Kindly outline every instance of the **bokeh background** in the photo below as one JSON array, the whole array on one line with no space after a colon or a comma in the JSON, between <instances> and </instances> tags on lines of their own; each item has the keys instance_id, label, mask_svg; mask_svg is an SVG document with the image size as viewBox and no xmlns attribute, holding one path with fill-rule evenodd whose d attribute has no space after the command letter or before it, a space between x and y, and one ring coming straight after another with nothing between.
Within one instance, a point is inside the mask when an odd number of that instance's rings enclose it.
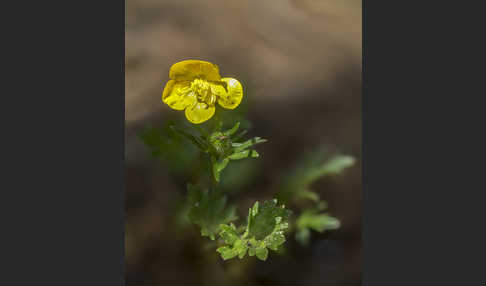
<instances>
[{"instance_id":1,"label":"bokeh background","mask_svg":"<svg viewBox=\"0 0 486 286\"><path fill-rule=\"evenodd\" d=\"M126 109L125 167L126 219L126 285L315 285L344 286L361 285L363 263L362 238L361 132L362 7L359 0L126 0L126 29L125 103ZM272 198L275 194L275 186L307 154L324 146L328 152L352 155L357 159L356 164L339 175L319 180L312 186L328 204L330 213L341 221L341 229L320 234L313 231L310 246L302 246L289 236L284 255L271 252L266 263L253 258L223 263L215 251L205 249L205 239L200 236L197 227L186 224L180 214L185 196L185 182L191 180L187 165L194 167L195 160L189 150L180 155L177 150L161 159L154 159L139 137L147 126L164 127L169 121L183 119L183 113L171 110L161 102L161 91L168 79L170 65L185 59L202 59L218 64L222 76L238 78L245 88L244 102L235 113L248 119L249 134L270 140L256 148L262 156L257 160L246 159L223 172L230 202L238 204L240 217L245 217L248 207L256 200Z\"/></svg>"}]
</instances>

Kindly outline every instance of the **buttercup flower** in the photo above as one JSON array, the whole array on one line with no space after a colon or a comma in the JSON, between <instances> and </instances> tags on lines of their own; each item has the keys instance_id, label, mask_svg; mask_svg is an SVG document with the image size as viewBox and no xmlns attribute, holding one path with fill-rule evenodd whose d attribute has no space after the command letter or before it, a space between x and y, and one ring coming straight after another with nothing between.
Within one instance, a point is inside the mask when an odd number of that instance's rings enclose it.
<instances>
[{"instance_id":1,"label":"buttercup flower","mask_svg":"<svg viewBox=\"0 0 486 286\"><path fill-rule=\"evenodd\" d=\"M240 103L243 96L243 91L242 86L239 81L233 78L221 78L218 66L209 62L197 60L185 60L174 64L170 69L169 76L172 79L167 82L162 94L162 101L174 110L185 110L186 117L191 123L198 124L207 121L214 115L216 102L225 109L235 109Z\"/></svg>"}]
</instances>

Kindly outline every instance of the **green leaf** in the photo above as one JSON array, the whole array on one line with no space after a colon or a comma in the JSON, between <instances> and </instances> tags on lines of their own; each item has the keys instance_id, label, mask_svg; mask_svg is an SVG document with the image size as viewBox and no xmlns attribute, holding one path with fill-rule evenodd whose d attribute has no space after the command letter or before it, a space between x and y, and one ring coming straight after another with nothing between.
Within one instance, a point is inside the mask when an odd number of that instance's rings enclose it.
<instances>
[{"instance_id":1,"label":"green leaf","mask_svg":"<svg viewBox=\"0 0 486 286\"><path fill-rule=\"evenodd\" d=\"M243 159L249 157L255 158L259 157L259 155L257 151L253 150L245 150L240 152L232 154L228 158L232 160L238 160Z\"/></svg>"},{"instance_id":2,"label":"green leaf","mask_svg":"<svg viewBox=\"0 0 486 286\"><path fill-rule=\"evenodd\" d=\"M222 193L216 190L203 191L198 187L188 184L188 203L190 207L188 213L188 217L191 222L200 226L202 236L208 236L213 240L215 239L215 235L220 231L220 226L236 219L235 208L234 206L226 207L226 197L222 195Z\"/></svg>"},{"instance_id":3,"label":"green leaf","mask_svg":"<svg viewBox=\"0 0 486 286\"><path fill-rule=\"evenodd\" d=\"M255 252L258 259L259 258L261 260L265 261L267 259L268 253L268 252L267 248L263 247L258 247Z\"/></svg>"},{"instance_id":4,"label":"green leaf","mask_svg":"<svg viewBox=\"0 0 486 286\"><path fill-rule=\"evenodd\" d=\"M221 226L221 231L219 234L228 246L221 247L217 250L225 260L235 257L237 255L242 259L248 250L248 256L255 256L261 260L266 260L268 256L268 249L276 251L285 241L285 237L284 233L288 228L288 219L290 215L290 211L281 206L277 206L277 200L266 201L260 206L259 201L255 202L254 206L249 209L249 214L247 218L247 225L244 234L240 237L234 225L225 226Z\"/></svg>"},{"instance_id":5,"label":"green leaf","mask_svg":"<svg viewBox=\"0 0 486 286\"><path fill-rule=\"evenodd\" d=\"M338 219L333 217L326 213L320 213L316 210L309 210L303 212L299 217L296 222L296 238L301 244L306 245L308 244L310 237L310 228L321 233L327 230L331 230L336 229L340 227L340 223Z\"/></svg>"},{"instance_id":6,"label":"green leaf","mask_svg":"<svg viewBox=\"0 0 486 286\"><path fill-rule=\"evenodd\" d=\"M268 250L267 250L265 242L256 240L253 238L251 238L248 243L249 247L249 251L248 252L249 256L255 256L259 259L265 261L268 255Z\"/></svg>"},{"instance_id":7,"label":"green leaf","mask_svg":"<svg viewBox=\"0 0 486 286\"><path fill-rule=\"evenodd\" d=\"M233 142L234 140L235 142L240 140L247 132L247 130L244 130L237 135L233 137L232 138Z\"/></svg>"},{"instance_id":8,"label":"green leaf","mask_svg":"<svg viewBox=\"0 0 486 286\"><path fill-rule=\"evenodd\" d=\"M230 129L224 132L223 131L224 136L227 136L228 137L233 135L238 129L240 125L240 122L236 122L236 124Z\"/></svg>"},{"instance_id":9,"label":"green leaf","mask_svg":"<svg viewBox=\"0 0 486 286\"><path fill-rule=\"evenodd\" d=\"M221 232L219 234L224 241L228 244L234 244L236 240L240 239L239 236L238 232L236 228L232 222L229 226L224 224L220 225Z\"/></svg>"},{"instance_id":10,"label":"green leaf","mask_svg":"<svg viewBox=\"0 0 486 286\"><path fill-rule=\"evenodd\" d=\"M253 207L250 211L249 216L248 232L249 237L254 237L258 240L262 240L271 235L274 230L281 224L285 224L290 216L290 211L282 207L277 207L277 200L270 201L265 201L260 208L258 202L255 203Z\"/></svg>"},{"instance_id":11,"label":"green leaf","mask_svg":"<svg viewBox=\"0 0 486 286\"><path fill-rule=\"evenodd\" d=\"M248 248L243 240L239 239L234 242L232 246L225 246L219 247L216 251L220 254L223 259L223 260L227 260L233 258L237 256L241 259L245 256L248 249Z\"/></svg>"},{"instance_id":12,"label":"green leaf","mask_svg":"<svg viewBox=\"0 0 486 286\"><path fill-rule=\"evenodd\" d=\"M198 131L201 135L202 138L206 138L209 137L209 133L208 133L207 129L204 128L200 126L202 125L191 125L191 127L192 127Z\"/></svg>"},{"instance_id":13,"label":"green leaf","mask_svg":"<svg viewBox=\"0 0 486 286\"><path fill-rule=\"evenodd\" d=\"M213 175L216 182L219 182L220 180L220 173L225 169L228 164L230 159L228 158L226 158L219 160L213 157L211 157L212 168L213 170Z\"/></svg>"},{"instance_id":14,"label":"green leaf","mask_svg":"<svg viewBox=\"0 0 486 286\"><path fill-rule=\"evenodd\" d=\"M204 141L197 137L173 125L169 127L171 128L171 130L180 135L188 140L201 150L201 151L206 152L207 148L207 144Z\"/></svg>"},{"instance_id":15,"label":"green leaf","mask_svg":"<svg viewBox=\"0 0 486 286\"><path fill-rule=\"evenodd\" d=\"M254 145L262 143L267 142L267 140L259 137L255 137L253 138L248 140L242 143L232 143L232 146L235 154L242 151Z\"/></svg>"},{"instance_id":16,"label":"green leaf","mask_svg":"<svg viewBox=\"0 0 486 286\"><path fill-rule=\"evenodd\" d=\"M276 219L277 223L272 233L264 239L265 242L267 247L275 251L277 251L278 247L284 243L285 241L284 231L289 228L288 222L280 222L278 218Z\"/></svg>"},{"instance_id":17,"label":"green leaf","mask_svg":"<svg viewBox=\"0 0 486 286\"><path fill-rule=\"evenodd\" d=\"M319 202L320 199L318 194L316 192L309 190L301 190L303 191L299 191L296 195L299 197L311 200L315 202Z\"/></svg>"},{"instance_id":18,"label":"green leaf","mask_svg":"<svg viewBox=\"0 0 486 286\"><path fill-rule=\"evenodd\" d=\"M223 132L218 129L206 137L201 137L205 140L204 145L205 149L204 152L210 155L214 180L219 183L220 179L220 173L228 164L230 160L238 160L246 158L258 158L259 156L257 151L247 149L250 147L267 141L259 137L253 138L241 143L236 142L235 138L232 137L238 130L241 124L237 121L233 127ZM239 135L245 134L246 130L245 130Z\"/></svg>"},{"instance_id":19,"label":"green leaf","mask_svg":"<svg viewBox=\"0 0 486 286\"><path fill-rule=\"evenodd\" d=\"M280 186L280 190L278 197L282 202L286 202L293 198L307 198L317 202L319 200L319 196L314 192L310 190L310 185L319 179L323 177L340 173L346 168L350 167L355 164L355 159L353 157L345 155L336 155L327 160L322 163L323 158L325 154L324 152L317 151L310 154L306 160L297 167L294 171L289 174Z\"/></svg>"},{"instance_id":20,"label":"green leaf","mask_svg":"<svg viewBox=\"0 0 486 286\"><path fill-rule=\"evenodd\" d=\"M147 127L139 134L139 137L144 143L145 144L150 147L157 147L165 145L166 140L165 136L163 136L161 132L160 132L156 129L155 128Z\"/></svg>"},{"instance_id":21,"label":"green leaf","mask_svg":"<svg viewBox=\"0 0 486 286\"><path fill-rule=\"evenodd\" d=\"M167 126L160 128L146 127L138 136L146 146L150 149L152 157L164 160L171 171L178 173L186 173L190 170L189 166L196 160L198 152L194 145L178 136Z\"/></svg>"},{"instance_id":22,"label":"green leaf","mask_svg":"<svg viewBox=\"0 0 486 286\"><path fill-rule=\"evenodd\" d=\"M339 220L325 213L319 214L314 211L306 211L301 214L297 220L296 224L297 228L301 228L305 227L310 228L322 233L326 230L330 230L339 228L340 224Z\"/></svg>"},{"instance_id":23,"label":"green leaf","mask_svg":"<svg viewBox=\"0 0 486 286\"><path fill-rule=\"evenodd\" d=\"M235 257L238 253L238 249L233 248L233 247L224 246L222 247L218 247L216 251L220 254L224 261Z\"/></svg>"},{"instance_id":24,"label":"green leaf","mask_svg":"<svg viewBox=\"0 0 486 286\"><path fill-rule=\"evenodd\" d=\"M243 239L241 239L235 226L231 223L230 225L220 225L221 232L219 234L224 241L224 242L232 246L224 246L217 249L217 250L221 255L221 257L225 260L232 258L238 255L240 259L243 258L246 253L247 249L247 245Z\"/></svg>"},{"instance_id":25,"label":"green leaf","mask_svg":"<svg viewBox=\"0 0 486 286\"><path fill-rule=\"evenodd\" d=\"M337 155L326 162L322 165L312 169L306 174L305 183L309 184L321 177L327 175L338 174L342 172L345 168L353 166L355 162L355 160L353 157L344 155Z\"/></svg>"}]
</instances>

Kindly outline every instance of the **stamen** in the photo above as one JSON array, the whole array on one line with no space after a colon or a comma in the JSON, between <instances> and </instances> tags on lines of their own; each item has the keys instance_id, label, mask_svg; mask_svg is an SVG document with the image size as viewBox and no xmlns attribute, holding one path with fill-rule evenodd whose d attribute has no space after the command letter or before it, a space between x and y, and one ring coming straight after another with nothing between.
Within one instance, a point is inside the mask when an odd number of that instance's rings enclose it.
<instances>
[{"instance_id":1,"label":"stamen","mask_svg":"<svg viewBox=\"0 0 486 286\"><path fill-rule=\"evenodd\" d=\"M216 96L211 93L210 85L207 81L200 79L197 79L193 80L190 87L192 91L196 94L198 101L203 102L204 102L209 105L213 105L216 101Z\"/></svg>"}]
</instances>

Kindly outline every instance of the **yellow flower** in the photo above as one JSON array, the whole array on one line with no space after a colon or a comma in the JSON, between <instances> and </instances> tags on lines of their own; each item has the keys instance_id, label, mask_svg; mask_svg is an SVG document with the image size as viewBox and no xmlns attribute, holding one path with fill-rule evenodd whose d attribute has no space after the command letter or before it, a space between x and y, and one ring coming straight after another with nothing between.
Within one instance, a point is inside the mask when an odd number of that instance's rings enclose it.
<instances>
[{"instance_id":1,"label":"yellow flower","mask_svg":"<svg viewBox=\"0 0 486 286\"><path fill-rule=\"evenodd\" d=\"M216 102L221 106L227 109L235 109L240 103L243 96L243 91L242 86L239 81L233 78L221 78L218 66L209 62L197 60L186 60L174 64L170 69L169 76L172 79L167 82L162 94L162 101L174 110L185 110L185 115L190 122L197 124L207 121L214 115Z\"/></svg>"}]
</instances>

